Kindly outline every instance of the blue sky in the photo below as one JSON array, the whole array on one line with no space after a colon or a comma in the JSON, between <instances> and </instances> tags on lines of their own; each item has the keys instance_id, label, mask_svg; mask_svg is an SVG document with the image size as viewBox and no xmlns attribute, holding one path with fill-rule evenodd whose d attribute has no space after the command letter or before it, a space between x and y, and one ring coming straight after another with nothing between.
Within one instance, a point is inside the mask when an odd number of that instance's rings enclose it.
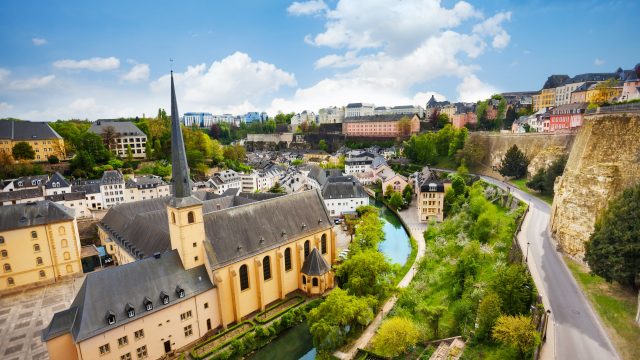
<instances>
[{"instance_id":1,"label":"blue sky","mask_svg":"<svg viewBox=\"0 0 640 360\"><path fill-rule=\"evenodd\" d=\"M617 67L632 68L640 59L637 43L637 26L628 18L640 10L640 1L476 1L398 0L226 1L4 1L0 4L0 115L43 121L61 118L97 118L154 114L158 107L169 108L168 73L172 65L175 70L180 112L197 111L242 113L248 111L316 111L321 107L363 101L383 105L424 104L432 93L450 100L476 101L498 91L539 90L548 75L614 71Z\"/></svg>"}]
</instances>

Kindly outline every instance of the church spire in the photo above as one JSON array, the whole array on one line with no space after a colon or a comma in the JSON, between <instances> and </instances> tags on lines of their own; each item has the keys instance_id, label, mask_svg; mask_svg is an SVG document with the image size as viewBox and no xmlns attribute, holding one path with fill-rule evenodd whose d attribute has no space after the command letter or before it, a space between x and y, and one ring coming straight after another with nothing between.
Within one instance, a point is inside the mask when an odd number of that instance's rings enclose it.
<instances>
[{"instance_id":1,"label":"church spire","mask_svg":"<svg viewBox=\"0 0 640 360\"><path fill-rule=\"evenodd\" d=\"M189 181L189 168L187 163L186 154L182 133L176 98L173 75L173 71L171 71L171 127L172 171L173 198L186 198L191 196L191 189Z\"/></svg>"}]
</instances>

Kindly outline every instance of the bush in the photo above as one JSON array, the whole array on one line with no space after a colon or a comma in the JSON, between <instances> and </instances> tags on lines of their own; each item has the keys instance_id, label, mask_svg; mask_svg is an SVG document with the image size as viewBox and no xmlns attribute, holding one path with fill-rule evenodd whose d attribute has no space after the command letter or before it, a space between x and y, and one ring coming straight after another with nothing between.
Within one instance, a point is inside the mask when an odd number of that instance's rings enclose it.
<instances>
[{"instance_id":1,"label":"bush","mask_svg":"<svg viewBox=\"0 0 640 360\"><path fill-rule=\"evenodd\" d=\"M49 155L47 159L50 164L58 164L60 162L58 157L54 155Z\"/></svg>"}]
</instances>

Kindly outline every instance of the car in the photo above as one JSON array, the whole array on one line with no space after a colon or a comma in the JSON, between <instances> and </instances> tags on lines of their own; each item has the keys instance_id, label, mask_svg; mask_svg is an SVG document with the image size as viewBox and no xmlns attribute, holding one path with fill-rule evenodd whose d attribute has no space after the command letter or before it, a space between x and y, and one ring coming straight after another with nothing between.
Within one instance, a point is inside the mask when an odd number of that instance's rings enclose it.
<instances>
[{"instance_id":1,"label":"car","mask_svg":"<svg viewBox=\"0 0 640 360\"><path fill-rule=\"evenodd\" d=\"M334 224L336 224L337 225L342 223L343 221L343 219L337 218L335 219L334 220Z\"/></svg>"}]
</instances>

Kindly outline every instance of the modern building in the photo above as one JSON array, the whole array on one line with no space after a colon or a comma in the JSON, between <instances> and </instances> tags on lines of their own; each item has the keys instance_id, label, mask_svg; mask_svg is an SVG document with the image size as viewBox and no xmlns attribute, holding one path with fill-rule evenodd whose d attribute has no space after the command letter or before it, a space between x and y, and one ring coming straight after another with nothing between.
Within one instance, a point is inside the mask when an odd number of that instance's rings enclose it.
<instances>
[{"instance_id":1,"label":"modern building","mask_svg":"<svg viewBox=\"0 0 640 360\"><path fill-rule=\"evenodd\" d=\"M61 159L66 159L65 147L63 138L45 122L20 121L10 120L0 120L0 152L12 154L12 150L15 145L20 142L26 142L31 146L35 153L34 162L40 162L47 161L49 156L55 156Z\"/></svg>"},{"instance_id":2,"label":"modern building","mask_svg":"<svg viewBox=\"0 0 640 360\"><path fill-rule=\"evenodd\" d=\"M338 124L342 123L345 117L345 107L330 107L328 108L323 108L319 110L318 117L320 124Z\"/></svg>"},{"instance_id":3,"label":"modern building","mask_svg":"<svg viewBox=\"0 0 640 360\"><path fill-rule=\"evenodd\" d=\"M243 116L243 120L245 123L260 122L264 122L268 120L268 115L264 112L248 112Z\"/></svg>"},{"instance_id":4,"label":"modern building","mask_svg":"<svg viewBox=\"0 0 640 360\"><path fill-rule=\"evenodd\" d=\"M344 135L355 137L374 137L393 138L410 136L419 132L420 128L420 118L415 114L411 116L400 114L398 115L377 115L369 116L349 117L345 118L342 127Z\"/></svg>"},{"instance_id":5,"label":"modern building","mask_svg":"<svg viewBox=\"0 0 640 360\"><path fill-rule=\"evenodd\" d=\"M364 116L372 116L375 114L374 110L375 106L374 104L364 103L351 103L346 106L345 111L345 118L359 117Z\"/></svg>"},{"instance_id":6,"label":"modern building","mask_svg":"<svg viewBox=\"0 0 640 360\"><path fill-rule=\"evenodd\" d=\"M582 126L585 111L587 107L588 103L568 103L570 104L561 105L554 108L551 113L549 121L549 131L552 132L573 129Z\"/></svg>"},{"instance_id":7,"label":"modern building","mask_svg":"<svg viewBox=\"0 0 640 360\"><path fill-rule=\"evenodd\" d=\"M208 128L214 123L214 119L212 113L200 112L188 112L183 115L183 122L185 126L194 127L203 127Z\"/></svg>"},{"instance_id":8,"label":"modern building","mask_svg":"<svg viewBox=\"0 0 640 360\"><path fill-rule=\"evenodd\" d=\"M123 158L128 156L128 149L130 148L134 158L146 158L146 147L147 135L143 132L131 122L127 121L121 121L109 119L99 119L92 123L89 131L104 138L105 133L112 132L114 135L108 147L115 155Z\"/></svg>"},{"instance_id":9,"label":"modern building","mask_svg":"<svg viewBox=\"0 0 640 360\"><path fill-rule=\"evenodd\" d=\"M330 266L335 260L335 240L330 219L318 191L308 191L224 208L223 198L203 200L192 195L172 76L172 163L173 195L168 198L151 199L117 206L109 210L99 226L100 240L133 260L129 263L88 274L70 307L55 314L41 334L52 360L160 358L199 339L212 330L227 327L293 293L320 294L333 287L334 281Z\"/></svg>"},{"instance_id":10,"label":"modern building","mask_svg":"<svg viewBox=\"0 0 640 360\"><path fill-rule=\"evenodd\" d=\"M2 268L0 275L0 292L26 286L34 286L55 282L65 277L83 273L80 258L80 241L73 210L50 201L40 201L0 207L0 261Z\"/></svg>"}]
</instances>

